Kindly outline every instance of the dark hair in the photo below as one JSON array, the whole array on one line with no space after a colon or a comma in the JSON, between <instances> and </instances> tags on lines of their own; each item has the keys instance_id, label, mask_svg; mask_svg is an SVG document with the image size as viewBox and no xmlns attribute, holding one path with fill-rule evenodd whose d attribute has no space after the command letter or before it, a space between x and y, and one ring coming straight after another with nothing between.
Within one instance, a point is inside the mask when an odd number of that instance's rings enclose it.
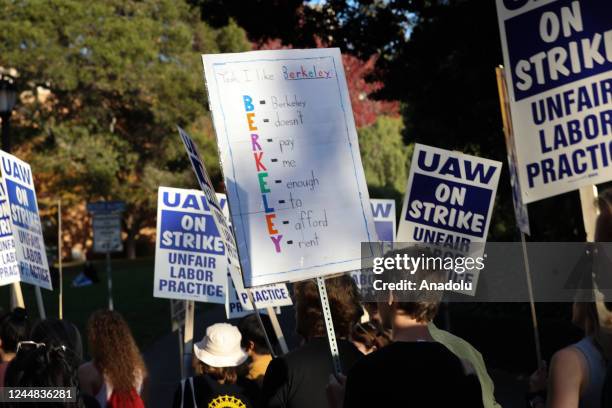
<instances>
[{"instance_id":1,"label":"dark hair","mask_svg":"<svg viewBox=\"0 0 612 408\"><path fill-rule=\"evenodd\" d=\"M78 392L78 377L77 373L78 367L81 362L81 352L80 335L75 326L66 321L54 319L48 319L40 322L34 327L30 339L36 344L22 343L14 360L8 366L5 378L5 385L16 387L76 387ZM49 407L83 407L82 398L77 394L77 403L48 403Z\"/></svg>"},{"instance_id":2,"label":"dark hair","mask_svg":"<svg viewBox=\"0 0 612 408\"><path fill-rule=\"evenodd\" d=\"M22 308L15 308L13 311L6 314L0 320L0 339L1 341L0 348L6 352L12 353L16 352L17 343L27 338L29 330L29 322L26 310Z\"/></svg>"},{"instance_id":3,"label":"dark hair","mask_svg":"<svg viewBox=\"0 0 612 408\"><path fill-rule=\"evenodd\" d=\"M195 371L197 375L207 375L219 383L230 384L235 384L238 380L238 378L246 376L248 369L245 363L238 366L226 367L213 367L199 360L198 360Z\"/></svg>"},{"instance_id":4,"label":"dark hair","mask_svg":"<svg viewBox=\"0 0 612 408\"><path fill-rule=\"evenodd\" d=\"M435 290L412 290L408 291L400 290L392 291L394 298L394 306L396 310L400 310L418 322L429 322L433 320L437 314L443 295L443 291ZM428 267L422 267L415 270L409 268L405 269L395 267L387 269L387 275L391 282L411 281L416 283L417 287L425 280L430 283L436 283L443 282L447 272L441 269L436 269L436 264L432 265L428 262ZM418 257L429 258L433 257L432 253L428 248L411 247L391 251L384 255L387 258L393 258L397 255L418 258Z\"/></svg>"},{"instance_id":5,"label":"dark hair","mask_svg":"<svg viewBox=\"0 0 612 408\"><path fill-rule=\"evenodd\" d=\"M358 322L363 312L359 299L358 289L353 279L348 275L342 275L326 280L326 287L335 331L337 336L341 338L347 338L354 324ZM321 303L317 284L313 279L294 283L296 318L296 331L306 339L325 336L326 332Z\"/></svg>"},{"instance_id":6,"label":"dark hair","mask_svg":"<svg viewBox=\"0 0 612 408\"><path fill-rule=\"evenodd\" d=\"M274 333L270 320L270 318L266 315L260 314L266 332L263 329L256 314L254 313L242 318L237 325L242 337L241 342L241 347L244 349L248 348L249 342L253 342L254 346L254 352L260 355L267 354L271 354L271 352L266 341L266 333ZM268 337L274 348L277 342L275 336L268 335Z\"/></svg>"},{"instance_id":7,"label":"dark hair","mask_svg":"<svg viewBox=\"0 0 612 408\"><path fill-rule=\"evenodd\" d=\"M363 344L368 350L374 347L377 349L383 348L391 343L391 338L384 330L381 324L375 321L370 321L363 323L356 323L353 327L351 334L351 340Z\"/></svg>"}]
</instances>

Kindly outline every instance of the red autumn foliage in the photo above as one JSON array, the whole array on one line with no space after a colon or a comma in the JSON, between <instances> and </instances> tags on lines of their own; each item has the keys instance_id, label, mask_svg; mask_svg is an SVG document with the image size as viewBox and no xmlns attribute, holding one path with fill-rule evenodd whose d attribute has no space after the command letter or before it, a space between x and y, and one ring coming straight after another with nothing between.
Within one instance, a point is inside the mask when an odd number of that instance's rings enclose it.
<instances>
[{"instance_id":1,"label":"red autumn foliage","mask_svg":"<svg viewBox=\"0 0 612 408\"><path fill-rule=\"evenodd\" d=\"M395 101L385 101L372 99L371 95L385 86L381 81L368 81L367 78L374 72L377 55L371 56L368 60L364 61L354 56L344 53L343 52L342 56L355 122L358 128L365 127L373 124L378 116L399 116L399 102ZM293 47L287 45L283 45L281 39L274 39L261 44L254 44L255 49L266 50L289 49ZM325 47L322 41L318 41L318 47Z\"/></svg>"}]
</instances>

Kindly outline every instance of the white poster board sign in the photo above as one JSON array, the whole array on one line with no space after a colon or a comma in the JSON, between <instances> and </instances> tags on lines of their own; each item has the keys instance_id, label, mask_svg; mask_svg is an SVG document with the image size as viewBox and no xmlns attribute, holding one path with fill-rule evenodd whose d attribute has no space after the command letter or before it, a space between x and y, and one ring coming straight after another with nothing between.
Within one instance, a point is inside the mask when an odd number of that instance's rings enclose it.
<instances>
[{"instance_id":1,"label":"white poster board sign","mask_svg":"<svg viewBox=\"0 0 612 408\"><path fill-rule=\"evenodd\" d=\"M612 146L610 139L612 132L612 38L612 5L611 1L577 0L496 0L516 148L518 174L524 203L529 203L586 186L612 180Z\"/></svg>"},{"instance_id":2,"label":"white poster board sign","mask_svg":"<svg viewBox=\"0 0 612 408\"><path fill-rule=\"evenodd\" d=\"M301 280L360 268L361 256L360 243L376 240L353 116L339 49L256 51L247 53L204 55L203 60L207 86L228 196L245 283L249 287L281 282Z\"/></svg>"},{"instance_id":3,"label":"white poster board sign","mask_svg":"<svg viewBox=\"0 0 612 408\"><path fill-rule=\"evenodd\" d=\"M226 314L229 319L239 318L248 314L252 313L254 309L251 303L246 289L244 288L243 281L240 271L233 268L228 273L228 280L229 284L228 291L228 295L226 299ZM292 303L286 284L272 284L263 286L250 288L255 303L257 307L262 313L266 313L266 307L273 307L290 306ZM230 218L226 195L221 193L215 193L228 224L231 226Z\"/></svg>"},{"instance_id":4,"label":"white poster board sign","mask_svg":"<svg viewBox=\"0 0 612 408\"><path fill-rule=\"evenodd\" d=\"M29 164L5 152L0 151L1 168L0 166L1 180L9 212L8 218L15 248L16 258L19 268L19 280L25 282L51 290L52 286L48 263L43 236L32 172Z\"/></svg>"},{"instance_id":5,"label":"white poster board sign","mask_svg":"<svg viewBox=\"0 0 612 408\"><path fill-rule=\"evenodd\" d=\"M11 229L10 212L9 206L4 189L4 185L0 181L0 286L6 285L19 281L19 269L16 256L15 244L13 234Z\"/></svg>"},{"instance_id":6,"label":"white poster board sign","mask_svg":"<svg viewBox=\"0 0 612 408\"><path fill-rule=\"evenodd\" d=\"M215 222L205 194L197 190L188 190L165 187L159 187L158 194L157 234L155 261L154 297L188 300L224 304L227 285L227 257L225 247Z\"/></svg>"},{"instance_id":7,"label":"white poster board sign","mask_svg":"<svg viewBox=\"0 0 612 408\"><path fill-rule=\"evenodd\" d=\"M500 162L424 145L416 143L413 155L405 199L403 204L397 238L398 242L415 243L425 243L431 248L434 256L447 256L456 257L462 254L477 257L482 255L483 247L472 249L471 243L485 243L487 235L502 164ZM474 293L478 278L478 271L474 270L459 274L452 274L449 278L456 282L463 282L467 289L460 292Z\"/></svg>"}]
</instances>

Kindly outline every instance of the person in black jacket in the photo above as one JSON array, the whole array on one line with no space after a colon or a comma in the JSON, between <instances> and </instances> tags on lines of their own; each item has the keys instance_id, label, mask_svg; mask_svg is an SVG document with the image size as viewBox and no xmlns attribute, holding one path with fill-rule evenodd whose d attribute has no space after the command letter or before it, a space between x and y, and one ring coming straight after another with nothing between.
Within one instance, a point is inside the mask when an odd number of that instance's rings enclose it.
<instances>
[{"instance_id":1,"label":"person in black jacket","mask_svg":"<svg viewBox=\"0 0 612 408\"><path fill-rule=\"evenodd\" d=\"M303 346L281 357L272 360L265 375L262 390L265 406L269 408L327 408L326 387L329 376L334 372L332 359L328 342L317 285L314 280L298 282L294 285L297 331L304 339ZM348 339L351 329L359 320L363 312L359 302L358 289L349 275L343 275L326 280L327 292L339 349L340 360L343 370L349 370L363 355Z\"/></svg>"},{"instance_id":2,"label":"person in black jacket","mask_svg":"<svg viewBox=\"0 0 612 408\"><path fill-rule=\"evenodd\" d=\"M378 309L384 326L392 328L392 343L369 354L355 364L346 377L342 375L330 376L330 385L327 390L330 408L411 407L435 407L474 408L483 407L481 388L473 366L467 361L460 360L444 345L436 341L429 332L428 324L437 313L443 292L435 290L384 290L379 295ZM440 283L446 279L446 271L420 267L416 269L399 267L385 270L384 281L393 283L407 281L415 283L415 287L420 287L421 282ZM397 255L418 258L431 253L417 248L410 248L390 252L385 256L392 259Z\"/></svg>"}]
</instances>

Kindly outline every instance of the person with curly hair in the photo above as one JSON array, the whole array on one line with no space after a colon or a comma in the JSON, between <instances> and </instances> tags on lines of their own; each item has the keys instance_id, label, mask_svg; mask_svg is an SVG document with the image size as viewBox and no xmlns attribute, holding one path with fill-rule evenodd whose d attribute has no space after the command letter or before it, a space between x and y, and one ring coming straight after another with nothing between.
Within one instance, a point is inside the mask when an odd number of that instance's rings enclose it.
<instances>
[{"instance_id":1,"label":"person with curly hair","mask_svg":"<svg viewBox=\"0 0 612 408\"><path fill-rule=\"evenodd\" d=\"M90 354L93 360L84 364L79 369L79 377L82 391L96 397L101 407L144 406L141 397L147 377L147 371L141 354L127 323L121 315L114 311L100 310L92 314L87 325L87 334Z\"/></svg>"}]
</instances>

